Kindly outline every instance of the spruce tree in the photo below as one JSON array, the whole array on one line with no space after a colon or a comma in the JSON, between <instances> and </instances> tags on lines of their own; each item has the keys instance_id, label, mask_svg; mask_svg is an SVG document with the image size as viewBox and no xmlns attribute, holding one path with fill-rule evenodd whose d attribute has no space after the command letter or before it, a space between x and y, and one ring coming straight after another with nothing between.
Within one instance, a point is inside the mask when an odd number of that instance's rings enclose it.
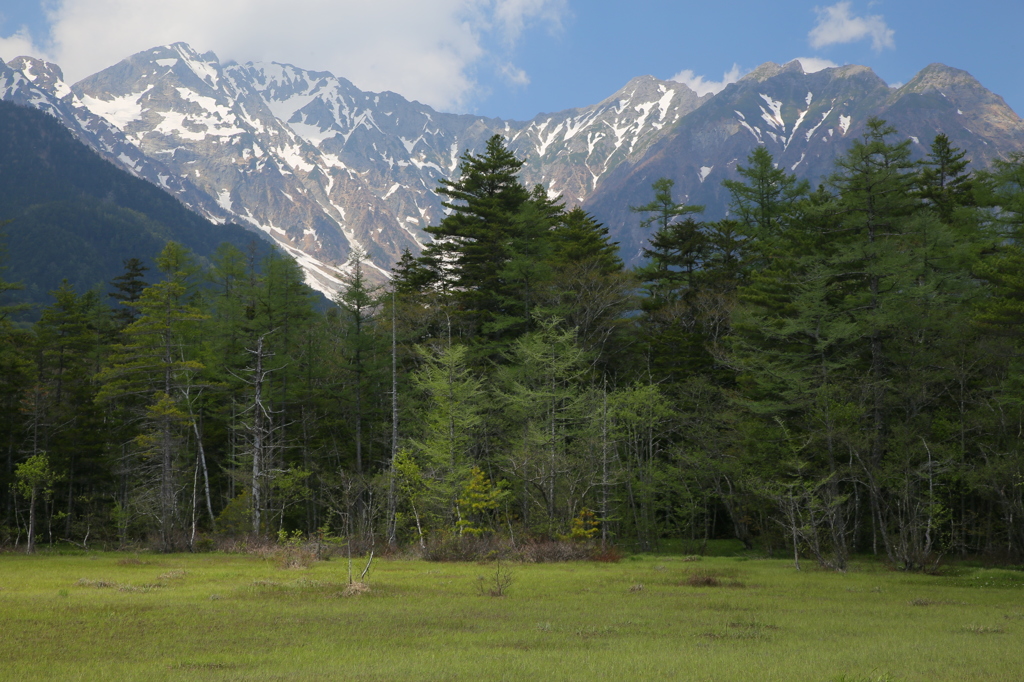
<instances>
[{"instance_id":1,"label":"spruce tree","mask_svg":"<svg viewBox=\"0 0 1024 682\"><path fill-rule=\"evenodd\" d=\"M139 311L139 318L125 329L125 343L114 348L109 365L97 376L102 385L96 399L104 403L139 400L141 428L134 441L140 464L156 462L156 490L150 489L144 472L140 478L142 498L156 502L145 502L158 520L159 547L168 552L174 545L174 530L179 521L178 484L182 468L186 465L185 447L193 416L186 404L203 366L198 357L198 323L206 317L194 303L193 279L195 272L190 253L178 244L169 241L157 259L157 264L165 277L164 281L146 288L135 305Z\"/></svg>"},{"instance_id":2,"label":"spruce tree","mask_svg":"<svg viewBox=\"0 0 1024 682\"><path fill-rule=\"evenodd\" d=\"M451 211L438 225L426 228L435 241L424 251L423 262L435 268L435 282L449 276L463 316L472 329L481 330L501 313L501 295L504 289L501 273L512 257L510 241L516 236L516 217L531 196L516 177L523 164L506 146L501 135L494 135L488 140L485 152L478 156L467 151L461 158L460 177L456 180L442 179L438 193L446 198L442 205Z\"/></svg>"},{"instance_id":3,"label":"spruce tree","mask_svg":"<svg viewBox=\"0 0 1024 682\"><path fill-rule=\"evenodd\" d=\"M119 304L113 314L118 328L122 329L138 319L139 314L138 310L133 304L139 300L142 292L148 285L144 280L145 273L148 269L139 258L132 257L123 261L125 272L113 279L111 283L115 290L107 295Z\"/></svg>"},{"instance_id":4,"label":"spruce tree","mask_svg":"<svg viewBox=\"0 0 1024 682\"><path fill-rule=\"evenodd\" d=\"M974 184L972 175L966 170L970 160L965 159L966 152L953 147L945 134L939 133L931 144L929 155L922 163L922 168L918 179L920 196L927 203L933 207L943 222L948 223L952 222L954 213L958 207L974 205L975 201L973 194Z\"/></svg>"}]
</instances>

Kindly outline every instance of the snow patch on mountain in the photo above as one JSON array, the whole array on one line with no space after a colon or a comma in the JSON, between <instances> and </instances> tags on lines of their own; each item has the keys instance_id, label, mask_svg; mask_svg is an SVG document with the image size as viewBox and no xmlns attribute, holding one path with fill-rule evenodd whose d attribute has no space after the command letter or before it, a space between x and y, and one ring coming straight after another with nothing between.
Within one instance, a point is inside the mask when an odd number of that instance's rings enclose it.
<instances>
[{"instance_id":1,"label":"snow patch on mountain","mask_svg":"<svg viewBox=\"0 0 1024 682\"><path fill-rule=\"evenodd\" d=\"M786 127L781 115L782 102L774 99L768 95L760 93L761 98L768 104L770 111L766 110L763 106L759 106L762 113L762 118L771 126L785 132Z\"/></svg>"},{"instance_id":2,"label":"snow patch on mountain","mask_svg":"<svg viewBox=\"0 0 1024 682\"><path fill-rule=\"evenodd\" d=\"M219 83L219 78L218 69L212 64L205 61L201 61L191 48L183 43L175 43L172 47L178 52L186 66L198 77L212 87L216 88Z\"/></svg>"},{"instance_id":3,"label":"snow patch on mountain","mask_svg":"<svg viewBox=\"0 0 1024 682\"><path fill-rule=\"evenodd\" d=\"M231 212L233 203L230 196L230 190L226 189L222 189L217 196L217 203L226 211Z\"/></svg>"},{"instance_id":4,"label":"snow patch on mountain","mask_svg":"<svg viewBox=\"0 0 1024 682\"><path fill-rule=\"evenodd\" d=\"M87 95L80 98L82 104L93 113L105 119L122 131L131 123L140 119L142 115L143 107L141 99L146 93L153 89L154 85L150 84L142 91L105 100Z\"/></svg>"}]
</instances>

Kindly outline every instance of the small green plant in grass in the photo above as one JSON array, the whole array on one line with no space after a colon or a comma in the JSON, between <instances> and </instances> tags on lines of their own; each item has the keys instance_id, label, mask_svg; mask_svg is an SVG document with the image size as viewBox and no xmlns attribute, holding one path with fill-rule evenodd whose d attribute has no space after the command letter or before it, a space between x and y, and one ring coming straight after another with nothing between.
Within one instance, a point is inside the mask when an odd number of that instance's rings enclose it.
<instances>
[{"instance_id":1,"label":"small green plant in grass","mask_svg":"<svg viewBox=\"0 0 1024 682\"><path fill-rule=\"evenodd\" d=\"M278 534L278 543L280 547L280 563L282 568L289 569L307 569L317 561L317 548L307 542L301 530L295 530L290 533L282 529Z\"/></svg>"},{"instance_id":2,"label":"small green plant in grass","mask_svg":"<svg viewBox=\"0 0 1024 682\"><path fill-rule=\"evenodd\" d=\"M495 562L495 571L488 576L478 576L476 585L479 596L501 597L505 596L506 591L514 583L514 575L510 567L500 561Z\"/></svg>"},{"instance_id":3,"label":"small green plant in grass","mask_svg":"<svg viewBox=\"0 0 1024 682\"><path fill-rule=\"evenodd\" d=\"M467 535L479 537L484 534L493 531L498 519L498 513L504 502L510 495L508 483L504 480L494 484L479 467L473 467L461 494L457 501L460 517L456 525L459 535Z\"/></svg>"},{"instance_id":4,"label":"small green plant in grass","mask_svg":"<svg viewBox=\"0 0 1024 682\"><path fill-rule=\"evenodd\" d=\"M596 514L591 510L587 508L583 508L572 521L568 538L577 541L588 541L594 539L600 531L600 524Z\"/></svg>"}]
</instances>

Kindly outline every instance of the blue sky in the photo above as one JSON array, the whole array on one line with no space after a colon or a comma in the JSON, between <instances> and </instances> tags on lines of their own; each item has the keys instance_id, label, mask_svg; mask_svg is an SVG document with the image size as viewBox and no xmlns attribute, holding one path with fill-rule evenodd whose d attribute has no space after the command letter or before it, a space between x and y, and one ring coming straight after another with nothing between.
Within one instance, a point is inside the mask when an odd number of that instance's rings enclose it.
<instances>
[{"instance_id":1,"label":"blue sky","mask_svg":"<svg viewBox=\"0 0 1024 682\"><path fill-rule=\"evenodd\" d=\"M444 110L526 120L539 113L596 103L638 75L674 78L711 91L766 61L785 62L797 57L867 65L889 83L903 83L932 61L967 70L1020 114L1024 112L1023 1L1017 0L971 3L942 0L878 0L734 2L567 0L218 0L6 0L0 6L0 59L30 53L58 62L71 82L146 48L183 39L200 51L214 50L222 60L275 60L346 77L365 90L392 90Z\"/></svg>"}]
</instances>

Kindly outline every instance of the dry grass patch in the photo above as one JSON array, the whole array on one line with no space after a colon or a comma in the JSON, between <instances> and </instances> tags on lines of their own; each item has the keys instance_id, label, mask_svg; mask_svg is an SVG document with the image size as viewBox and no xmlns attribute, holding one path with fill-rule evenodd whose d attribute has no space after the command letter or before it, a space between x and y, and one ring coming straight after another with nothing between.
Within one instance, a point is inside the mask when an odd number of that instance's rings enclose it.
<instances>
[{"instance_id":1,"label":"dry grass patch","mask_svg":"<svg viewBox=\"0 0 1024 682\"><path fill-rule=\"evenodd\" d=\"M184 578L186 574L186 571L182 569L174 569L158 576L158 580L176 580Z\"/></svg>"},{"instance_id":2,"label":"dry grass patch","mask_svg":"<svg viewBox=\"0 0 1024 682\"><path fill-rule=\"evenodd\" d=\"M342 597L349 597L361 595L371 591L369 585L361 582L354 582L345 587L341 594Z\"/></svg>"},{"instance_id":3,"label":"dry grass patch","mask_svg":"<svg viewBox=\"0 0 1024 682\"><path fill-rule=\"evenodd\" d=\"M735 578L735 574L731 575L725 572L706 569L697 569L689 573L679 585L694 587L723 587L742 588L746 585Z\"/></svg>"},{"instance_id":4,"label":"dry grass patch","mask_svg":"<svg viewBox=\"0 0 1024 682\"><path fill-rule=\"evenodd\" d=\"M1001 634L1005 632L1003 628L995 626L969 625L964 627L963 631L972 634L986 635L987 634Z\"/></svg>"}]
</instances>

